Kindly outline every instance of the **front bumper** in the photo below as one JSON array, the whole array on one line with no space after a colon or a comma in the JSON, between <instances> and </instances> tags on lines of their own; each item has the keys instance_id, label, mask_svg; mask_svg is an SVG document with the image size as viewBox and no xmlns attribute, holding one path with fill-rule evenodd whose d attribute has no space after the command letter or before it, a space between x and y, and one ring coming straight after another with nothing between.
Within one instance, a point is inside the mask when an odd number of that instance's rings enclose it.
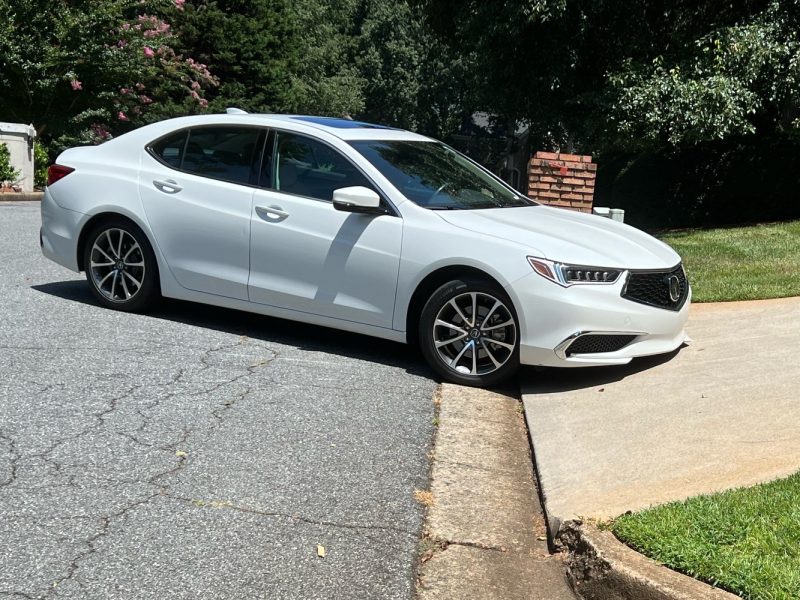
<instances>
[{"instance_id":1,"label":"front bumper","mask_svg":"<svg viewBox=\"0 0 800 600\"><path fill-rule=\"evenodd\" d=\"M575 285L565 288L550 282L534 272L507 286L506 290L516 307L520 324L520 360L522 364L561 367L570 367L626 364L634 358L671 352L689 339L684 330L691 300L691 288L681 310L675 311L645 305L620 297L628 274L623 274L616 283L609 285ZM570 355L565 350L571 338L585 332L635 335L634 340L615 352Z\"/></svg>"}]
</instances>

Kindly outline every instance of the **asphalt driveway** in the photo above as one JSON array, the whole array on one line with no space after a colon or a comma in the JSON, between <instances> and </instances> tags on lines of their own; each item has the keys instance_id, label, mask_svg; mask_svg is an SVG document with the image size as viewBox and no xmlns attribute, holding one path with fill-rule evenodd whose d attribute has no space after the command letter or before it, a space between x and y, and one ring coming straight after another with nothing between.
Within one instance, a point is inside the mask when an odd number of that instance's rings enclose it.
<instances>
[{"instance_id":1,"label":"asphalt driveway","mask_svg":"<svg viewBox=\"0 0 800 600\"><path fill-rule=\"evenodd\" d=\"M93 302L83 278L43 259L38 248L39 203L0 204L0 566L0 596L71 598L402 598L412 596L415 554L422 516L412 492L427 485L435 384L421 360L403 345L233 311L168 301L153 315L129 315L100 308ZM326 557L318 557L318 545L325 546Z\"/></svg>"},{"instance_id":2,"label":"asphalt driveway","mask_svg":"<svg viewBox=\"0 0 800 600\"><path fill-rule=\"evenodd\" d=\"M624 367L536 372L528 369L522 386L524 404L549 517L564 520L579 517L609 518L624 512L700 494L767 481L800 470L800 404L798 400L800 365L796 355L800 344L800 297L766 301L692 305L687 330L693 341L672 355L639 359Z\"/></svg>"}]
</instances>

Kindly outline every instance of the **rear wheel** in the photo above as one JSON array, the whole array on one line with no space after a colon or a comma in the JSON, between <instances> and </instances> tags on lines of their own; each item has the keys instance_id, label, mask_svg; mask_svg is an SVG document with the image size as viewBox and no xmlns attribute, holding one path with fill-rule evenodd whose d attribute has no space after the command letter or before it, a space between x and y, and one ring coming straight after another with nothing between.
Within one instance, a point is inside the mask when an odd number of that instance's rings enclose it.
<instances>
[{"instance_id":1,"label":"rear wheel","mask_svg":"<svg viewBox=\"0 0 800 600\"><path fill-rule=\"evenodd\" d=\"M482 387L495 385L512 376L519 367L519 345L518 320L511 301L502 289L486 280L471 278L466 278L445 283L432 294L421 313L419 337L422 352L431 367L446 380L465 385Z\"/></svg>"},{"instance_id":2,"label":"rear wheel","mask_svg":"<svg viewBox=\"0 0 800 600\"><path fill-rule=\"evenodd\" d=\"M157 263L151 247L146 237L139 227L125 219L115 219L102 222L90 231L84 249L84 266L90 287L94 295L104 306L118 310L136 312L150 308L159 295Z\"/></svg>"}]
</instances>

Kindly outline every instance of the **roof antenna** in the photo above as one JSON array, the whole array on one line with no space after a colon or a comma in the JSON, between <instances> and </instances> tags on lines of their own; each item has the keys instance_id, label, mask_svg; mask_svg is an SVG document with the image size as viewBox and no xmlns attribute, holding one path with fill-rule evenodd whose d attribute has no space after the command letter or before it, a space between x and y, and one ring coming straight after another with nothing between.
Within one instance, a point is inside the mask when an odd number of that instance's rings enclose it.
<instances>
[{"instance_id":1,"label":"roof antenna","mask_svg":"<svg viewBox=\"0 0 800 600\"><path fill-rule=\"evenodd\" d=\"M228 107L226 110L226 114L233 115L239 115L248 114L247 111L234 107Z\"/></svg>"}]
</instances>

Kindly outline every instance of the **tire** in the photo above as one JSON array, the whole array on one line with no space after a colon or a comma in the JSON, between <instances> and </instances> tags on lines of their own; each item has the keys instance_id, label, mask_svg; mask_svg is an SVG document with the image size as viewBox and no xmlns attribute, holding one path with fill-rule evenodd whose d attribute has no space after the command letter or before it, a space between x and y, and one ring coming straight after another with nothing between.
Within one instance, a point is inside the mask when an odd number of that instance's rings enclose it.
<instances>
[{"instance_id":1,"label":"tire","mask_svg":"<svg viewBox=\"0 0 800 600\"><path fill-rule=\"evenodd\" d=\"M138 226L124 218L112 218L99 223L90 230L83 249L83 264L90 289L100 304L108 308L129 312L142 312L152 307L160 296L158 266L151 246L146 236Z\"/></svg>"},{"instance_id":2,"label":"tire","mask_svg":"<svg viewBox=\"0 0 800 600\"><path fill-rule=\"evenodd\" d=\"M494 386L513 376L519 367L519 323L513 304L507 294L495 284L483 279L466 277L445 283L430 296L421 313L419 324L419 340L421 351L430 365L444 380L463 385L477 387L487 387ZM473 318L473 311L477 312L477 319Z\"/></svg>"}]
</instances>

